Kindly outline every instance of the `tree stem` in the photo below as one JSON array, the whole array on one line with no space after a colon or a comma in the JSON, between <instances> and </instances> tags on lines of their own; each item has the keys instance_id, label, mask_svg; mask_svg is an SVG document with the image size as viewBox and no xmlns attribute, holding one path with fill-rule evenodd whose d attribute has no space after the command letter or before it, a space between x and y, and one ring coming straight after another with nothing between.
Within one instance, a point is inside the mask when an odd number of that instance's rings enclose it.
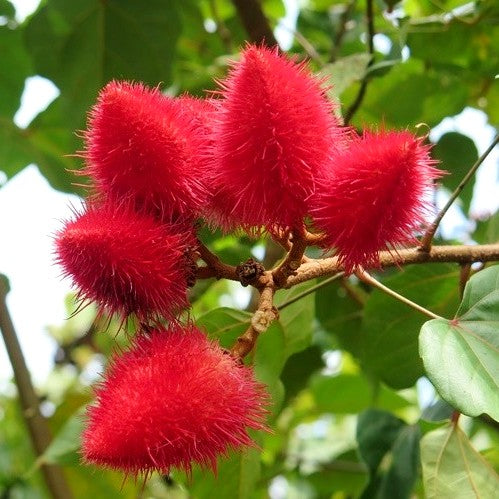
<instances>
[{"instance_id":1,"label":"tree stem","mask_svg":"<svg viewBox=\"0 0 499 499\"><path fill-rule=\"evenodd\" d=\"M497 244L468 246L464 245L448 246L434 246L428 253L420 251L418 247L400 250L396 252L386 251L379 252L380 266L383 267L404 266L410 264L433 263L451 262L460 263L467 263L493 261L499 261L499 243ZM291 275L282 285L283 288L289 288L297 284L319 277L323 277L333 275L343 269L336 256L322 259L310 259L302 264L295 275Z\"/></svg>"},{"instance_id":2,"label":"tree stem","mask_svg":"<svg viewBox=\"0 0 499 499\"><path fill-rule=\"evenodd\" d=\"M277 306L277 309L280 311L292 304L298 301L308 295L315 292L320 289L339 279L344 276L344 272L338 272L338 273L311 287L299 294Z\"/></svg>"},{"instance_id":3,"label":"tree stem","mask_svg":"<svg viewBox=\"0 0 499 499\"><path fill-rule=\"evenodd\" d=\"M37 457L43 453L50 443L51 439L50 429L45 419L40 412L38 398L35 392L16 332L6 304L7 286L4 280L0 278L0 327L7 351L13 370L23 414L24 419L27 426L35 453ZM53 498L58 499L70 499L72 495L60 466L43 464L41 468L46 484Z\"/></svg>"},{"instance_id":4,"label":"tree stem","mask_svg":"<svg viewBox=\"0 0 499 499\"><path fill-rule=\"evenodd\" d=\"M401 295L381 283L364 270L360 270L355 273L362 281L382 291L388 295L407 305L415 310L420 312L424 314L433 319L444 319L416 303Z\"/></svg>"},{"instance_id":5,"label":"tree stem","mask_svg":"<svg viewBox=\"0 0 499 499\"><path fill-rule=\"evenodd\" d=\"M368 68L374 63L374 39L375 33L373 0L366 0L366 12L367 34L368 53L371 57L367 67ZM344 124L348 125L359 108L365 96L369 80L367 73L362 80L359 91L354 101L345 113L344 120Z\"/></svg>"},{"instance_id":6,"label":"tree stem","mask_svg":"<svg viewBox=\"0 0 499 499\"><path fill-rule=\"evenodd\" d=\"M447 202L425 233L421 241L420 248L421 252L429 252L431 248L433 238L438 228L441 221L451 206L457 198L471 178L473 177L479 167L498 143L499 141L499 133L487 149L474 164L451 195Z\"/></svg>"},{"instance_id":7,"label":"tree stem","mask_svg":"<svg viewBox=\"0 0 499 499\"><path fill-rule=\"evenodd\" d=\"M232 1L247 32L251 41L258 44L264 44L270 47L277 46L277 42L274 36L273 32L258 0L232 0Z\"/></svg>"}]
</instances>

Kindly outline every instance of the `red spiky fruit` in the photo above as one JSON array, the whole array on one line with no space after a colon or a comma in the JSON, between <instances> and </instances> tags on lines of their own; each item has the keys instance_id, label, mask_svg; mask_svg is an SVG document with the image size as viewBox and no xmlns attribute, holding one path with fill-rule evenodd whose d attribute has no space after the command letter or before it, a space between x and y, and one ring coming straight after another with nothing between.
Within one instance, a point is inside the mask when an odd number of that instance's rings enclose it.
<instances>
[{"instance_id":1,"label":"red spiky fruit","mask_svg":"<svg viewBox=\"0 0 499 499\"><path fill-rule=\"evenodd\" d=\"M342 141L343 133L334 116L332 106L321 87L321 82L310 73L305 65L296 63L273 50L264 47L248 46L242 53L240 62L235 64L227 79L222 84L224 98L217 102L219 109L214 125L214 157L213 174L214 196L213 203L218 216L218 222L227 229L237 225L244 227L300 227L306 212L306 201L315 189L316 178L328 162L335 147Z\"/></svg>"},{"instance_id":2,"label":"red spiky fruit","mask_svg":"<svg viewBox=\"0 0 499 499\"><path fill-rule=\"evenodd\" d=\"M86 462L136 475L141 472L149 473L156 470L167 475L172 467L184 470L190 475L193 463L216 471L217 456L226 455L229 450L254 445L247 432L248 429L265 429L266 406L269 400L262 385L255 380L251 369L244 366L214 343L209 341L203 333L193 325L185 326L176 325L168 330L158 330L136 336L130 349L121 355L115 356L96 392L96 403L87 410L87 426L83 434L83 455Z\"/></svg>"},{"instance_id":3,"label":"red spiky fruit","mask_svg":"<svg viewBox=\"0 0 499 499\"><path fill-rule=\"evenodd\" d=\"M425 194L442 172L434 168L435 161L430 158L428 146L408 131L382 131L378 134L366 131L362 137L358 137L351 142L349 149L335 158L329 174L311 200L311 214L318 228L325 232L325 245L329 248L335 247L340 260L348 273L358 266L367 267L379 266L378 251L388 249L393 249L414 240L414 233L423 223L428 208Z\"/></svg>"},{"instance_id":4,"label":"red spiky fruit","mask_svg":"<svg viewBox=\"0 0 499 499\"><path fill-rule=\"evenodd\" d=\"M179 102L175 99L162 95L158 89L150 89L141 84L112 81L100 93L97 103L91 110L85 135L86 147L84 154L87 166L84 172L91 177L100 196L113 200L130 199L139 211L147 210L167 222L194 216L205 203L207 193L200 176L202 168L198 152L204 141L189 115L183 113Z\"/></svg>"},{"instance_id":5,"label":"red spiky fruit","mask_svg":"<svg viewBox=\"0 0 499 499\"><path fill-rule=\"evenodd\" d=\"M67 221L64 226L56 235L56 249L57 261L62 267L64 275L71 278L81 299L95 302L100 311L119 315L124 318L133 313L142 321L161 317L171 318L188 306L186 292L191 270L188 252L193 242L192 231L182 227L162 224L148 214L140 214L122 205L116 206L109 203L103 206L89 206L74 219Z\"/></svg>"}]
</instances>

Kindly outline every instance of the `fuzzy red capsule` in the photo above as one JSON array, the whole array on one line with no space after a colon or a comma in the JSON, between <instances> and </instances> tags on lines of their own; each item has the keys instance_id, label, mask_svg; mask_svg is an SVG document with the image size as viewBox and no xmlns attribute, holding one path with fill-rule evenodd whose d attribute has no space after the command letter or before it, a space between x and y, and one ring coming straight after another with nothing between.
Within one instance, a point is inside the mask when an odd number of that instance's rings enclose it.
<instances>
[{"instance_id":1,"label":"fuzzy red capsule","mask_svg":"<svg viewBox=\"0 0 499 499\"><path fill-rule=\"evenodd\" d=\"M84 154L87 166L84 172L92 178L99 197L115 201L130 200L138 211L146 210L166 222L193 217L205 206L207 192L202 177L202 157L199 153L205 142L204 133L183 109L179 100L162 95L158 89L150 89L139 83L113 81L103 88L96 104L91 110L85 135L86 148Z\"/></svg>"},{"instance_id":2,"label":"fuzzy red capsule","mask_svg":"<svg viewBox=\"0 0 499 499\"><path fill-rule=\"evenodd\" d=\"M213 176L215 220L227 230L241 225L245 228L300 227L307 210L307 200L315 190L317 177L330 160L331 153L342 140L343 133L334 116L332 106L321 87L321 82L310 73L304 64L297 64L274 50L263 47L249 46L242 52L240 62L235 64L227 79L222 82L222 99L217 101L218 110L214 124Z\"/></svg>"},{"instance_id":3,"label":"fuzzy red capsule","mask_svg":"<svg viewBox=\"0 0 499 499\"><path fill-rule=\"evenodd\" d=\"M231 450L254 445L248 434L248 429L266 429L265 422L268 398L262 385L255 380L251 369L241 365L215 343L209 341L203 333L193 325L176 326L167 330L159 330L136 336L130 350L114 357L101 384L97 387L95 404L90 406L87 413L87 425L82 438L82 452L86 462L122 471L133 475L155 471L168 475L172 467L184 470L190 475L193 464L216 471L217 457L226 455Z\"/></svg>"},{"instance_id":4,"label":"fuzzy red capsule","mask_svg":"<svg viewBox=\"0 0 499 499\"><path fill-rule=\"evenodd\" d=\"M65 276L70 277L78 291L79 298L97 303L99 311L118 315L124 318L132 314L145 321L161 317L172 318L188 306L186 291L191 270L188 252L194 243L192 234L186 227L161 224L150 215L138 213L121 205L108 204L101 206L88 206L73 219L68 221L56 235L56 256Z\"/></svg>"},{"instance_id":5,"label":"fuzzy red capsule","mask_svg":"<svg viewBox=\"0 0 499 499\"><path fill-rule=\"evenodd\" d=\"M433 167L436 162L430 158L428 146L408 131L383 131L376 133L366 131L363 136L354 139L347 150L335 157L328 175L322 182L311 202L311 214L318 228L326 234L325 246L336 251L347 272L352 272L356 266L371 267L379 266L378 252L382 250L393 250L414 240L414 234L424 222L429 205L425 196L443 172Z\"/></svg>"}]
</instances>

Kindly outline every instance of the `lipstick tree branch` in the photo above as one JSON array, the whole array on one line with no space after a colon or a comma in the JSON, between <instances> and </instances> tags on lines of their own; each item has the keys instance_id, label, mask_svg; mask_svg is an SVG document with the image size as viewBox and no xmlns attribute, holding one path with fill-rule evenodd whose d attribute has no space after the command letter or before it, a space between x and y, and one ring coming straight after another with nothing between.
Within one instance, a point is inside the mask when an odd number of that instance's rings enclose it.
<instances>
[{"instance_id":1,"label":"lipstick tree branch","mask_svg":"<svg viewBox=\"0 0 499 499\"><path fill-rule=\"evenodd\" d=\"M4 279L0 278L0 328L4 341L9 359L12 367L24 418L36 456L42 455L51 442L51 432L46 420L40 412L39 401L33 386L29 372L22 351L6 302L8 288ZM59 466L43 464L41 470L48 489L53 499L71 499L72 495L62 471Z\"/></svg>"}]
</instances>

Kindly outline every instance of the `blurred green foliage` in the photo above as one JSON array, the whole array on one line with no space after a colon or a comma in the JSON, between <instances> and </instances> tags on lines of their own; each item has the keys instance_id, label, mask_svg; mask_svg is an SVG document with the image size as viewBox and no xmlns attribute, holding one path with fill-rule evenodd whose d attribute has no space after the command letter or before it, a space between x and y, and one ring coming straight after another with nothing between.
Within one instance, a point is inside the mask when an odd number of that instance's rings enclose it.
<instances>
[{"instance_id":1,"label":"blurred green foliage","mask_svg":"<svg viewBox=\"0 0 499 499\"><path fill-rule=\"evenodd\" d=\"M196 470L191 481L178 472L169 477L153 476L145 486L129 478L122 486L122 476L80 465L78 451L82 408L90 401L90 384L116 344L127 345L127 333L115 336L118 324L94 323L95 311L91 308L48 330L60 346L52 374L39 391L56 437L43 457L34 459L12 385L0 393L0 497L5 498L40 498L48 497L38 467L42 461L61 464L76 498L140 497L169 498L203 497L252 498L274 497L305 498L349 498L464 497L455 476L482 498L491 499L499 488L497 473L499 436L496 422L489 418L466 418L466 433L448 423L454 409L440 399L424 413L418 402L415 382L427 369L438 390L456 403L461 386L446 386L444 365L459 369L458 355L471 358L476 346L464 343L458 326L448 321L426 325L421 360L417 340L425 317L352 278L334 282L282 309L279 320L263 335L250 359L259 378L267 384L274 402L270 421L274 433L256 436L259 447L220 461L218 479ZM197 95L214 88L213 79L222 77L248 36L230 0L72 0L44 0L34 14L19 24L9 0L0 0L0 169L10 178L33 162L55 189L82 194L81 178L74 176L82 162L73 154L83 146L74 132L85 128L86 114L101 87L112 78L140 80L176 95L187 91ZM374 27L384 43L371 60L366 47L365 2L350 0L310 0L300 2L296 36L289 51L301 59L310 57L313 69L332 81L331 98L341 102L341 114L353 104L363 80L368 80L367 92L351 123L356 127L368 125L413 129L422 122L432 127L470 106L484 111L490 124L499 127L499 82L495 78L499 63L499 6L494 0L415 0L374 2ZM378 277L393 289L451 320L459 305L458 266L441 264L387 271ZM199 283L191 292L193 317L227 348L246 327L251 314L237 310L233 284L212 281ZM476 416L484 412L497 418L497 355L497 331L490 331L499 313L497 270L495 266L488 305L472 318L483 366L473 388L491 394L482 405L459 405L460 410ZM442 185L452 191L478 155L474 142L463 134L453 132L442 135L433 152L448 173ZM13 122L27 78L35 74L51 79L61 94L24 129ZM227 262L237 265L266 243L202 230L202 239ZM493 215L477 223L473 238L481 244L499 241L498 216ZM272 28L285 13L281 0L262 0L263 9ZM318 282L310 282L277 294L276 305L283 304ZM468 215L473 191L473 182L461 193L461 206ZM473 360L462 365L464 384L473 369ZM440 339L446 334L452 336L451 350L446 351ZM465 310L479 300L469 289ZM439 364L450 355L455 361ZM72 296L67 311L73 312Z\"/></svg>"}]
</instances>

